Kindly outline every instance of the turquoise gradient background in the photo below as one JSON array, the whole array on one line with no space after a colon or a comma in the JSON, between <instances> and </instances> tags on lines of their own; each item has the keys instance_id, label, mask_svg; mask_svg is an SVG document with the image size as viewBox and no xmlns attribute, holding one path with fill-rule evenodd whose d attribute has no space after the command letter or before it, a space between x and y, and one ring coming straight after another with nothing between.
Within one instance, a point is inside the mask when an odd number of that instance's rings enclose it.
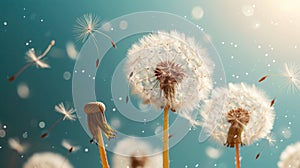
<instances>
[{"instance_id":1,"label":"turquoise gradient background","mask_svg":"<svg viewBox=\"0 0 300 168\"><path fill-rule=\"evenodd\" d=\"M6 131L6 136L0 139L0 167L7 167L14 153L8 146L7 141L9 137L18 137L22 143L30 144L29 151L22 156L17 156L16 167L22 167L23 163L35 152L46 151L56 152L64 155L68 153L61 145L61 139L68 139L74 144L81 145L81 150L70 155L69 160L76 168L87 167L100 167L98 151L95 145L89 144L89 138L78 121L73 122L65 121L56 126L48 138L43 140L39 138L40 134L60 116L55 112L53 106L62 101L72 105L72 81L63 79L63 74L66 70L72 73L75 61L68 57L65 50L66 42L75 41L72 29L76 19L86 13L93 13L99 16L104 22L129 13L145 11L160 11L173 13L182 16L200 26L212 37L212 41L221 56L226 76L228 82L238 82L255 83L258 87L263 89L272 97L278 95L278 88L285 82L283 78L277 77L271 78L264 83L258 84L257 80L267 73L277 73L281 71L285 62L300 63L300 7L299 2L292 0L285 1L281 0L267 0L262 2L258 0L234 0L228 1L206 0L199 1L193 0L186 1L174 0L161 1L157 0L148 1L142 0L114 1L94 0L88 1L54 0L50 1L26 0L1 0L0 5L0 47L1 51L0 64L0 96L1 100L0 127ZM276 141L273 146L267 146L261 157L255 161L255 156L264 144L265 140L260 141L250 146L243 147L241 151L242 159L242 167L276 167L281 152L287 145L299 141L300 137L298 130L300 126L298 121L300 116L299 105L300 92L292 93L283 90L279 95L275 105L276 119L273 131ZM193 167L197 166L206 168L215 167L225 168L234 167L234 150L223 147L210 140L201 144L197 141L201 128L197 127L191 131L180 143L170 150L170 164L172 168ZM12 83L7 82L7 78L14 73L25 64L24 57L27 50L33 47L37 50L42 51L52 39L56 40L55 48L50 52L47 62L51 65L51 69L37 69L32 65L22 76ZM22 83L26 83L30 89L30 96L26 99L19 98L17 91L17 86ZM210 159L204 150L210 146L217 148L224 152L219 159ZM203 19L197 20L192 17L191 12L195 6L201 6L204 11ZM255 5L253 16L247 17L243 14L242 7L246 5ZM289 138L283 138L282 129L289 129L292 133ZM39 128L38 123L43 120L47 126L43 129ZM24 132L28 132L28 138L21 137ZM81 47L82 43L76 42L77 50ZM290 8L285 8L286 4L292 4ZM33 41L29 45L25 45L29 40ZM114 108L111 103L107 109ZM258 28L254 28L255 24L259 24ZM84 148L88 148L88 152L84 152ZM109 160L112 154L108 152Z\"/></svg>"}]
</instances>

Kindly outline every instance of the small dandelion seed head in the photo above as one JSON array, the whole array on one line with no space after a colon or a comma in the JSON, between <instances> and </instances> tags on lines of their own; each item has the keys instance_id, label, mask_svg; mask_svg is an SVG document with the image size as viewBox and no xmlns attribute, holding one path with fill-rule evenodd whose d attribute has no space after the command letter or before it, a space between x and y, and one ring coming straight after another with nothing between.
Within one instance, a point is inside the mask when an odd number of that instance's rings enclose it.
<instances>
[{"instance_id":1,"label":"small dandelion seed head","mask_svg":"<svg viewBox=\"0 0 300 168\"><path fill-rule=\"evenodd\" d=\"M234 84L230 83L227 88L217 88L212 92L212 96L211 100L207 101L201 112L202 120L202 127L204 131L210 135L212 139L213 139L221 144L227 143L230 138L227 134L232 133L232 139L236 134L236 138L240 138L240 143L248 145L262 138L266 138L270 133L273 127L275 115L272 107L269 106L269 101L265 93L257 89L254 85L250 86L243 83L238 84ZM229 143L230 147L231 145L232 141L230 141Z\"/></svg>"},{"instance_id":2,"label":"small dandelion seed head","mask_svg":"<svg viewBox=\"0 0 300 168\"><path fill-rule=\"evenodd\" d=\"M113 129L111 127L107 122L104 112L105 112L105 107L104 103L100 102L89 102L91 103L87 103L84 107L84 112L87 114L88 124L89 129L93 137L93 139L97 139L98 132L98 128L99 128L104 132L105 136L109 139L114 138L116 134L116 131Z\"/></svg>"},{"instance_id":3,"label":"small dandelion seed head","mask_svg":"<svg viewBox=\"0 0 300 168\"><path fill-rule=\"evenodd\" d=\"M296 142L298 143L292 144L286 147L286 149L282 152L280 156L280 160L277 165L278 165L279 168L296 168L300 167L300 142Z\"/></svg>"},{"instance_id":4,"label":"small dandelion seed head","mask_svg":"<svg viewBox=\"0 0 300 168\"><path fill-rule=\"evenodd\" d=\"M78 40L82 40L82 42L86 41L90 35L93 35L94 31L100 28L100 19L96 16L92 14L86 14L76 20L76 24L73 29L76 36Z\"/></svg>"},{"instance_id":5,"label":"small dandelion seed head","mask_svg":"<svg viewBox=\"0 0 300 168\"><path fill-rule=\"evenodd\" d=\"M149 103L155 107L160 108L167 106L169 106L172 111L178 111L178 113L189 113L198 108L201 101L207 99L212 88L212 81L211 77L213 67L212 63L208 58L206 51L196 42L194 38L186 37L183 33L179 33L175 31L169 32L159 32L146 35L142 38L129 49L125 66L125 70L126 76L129 76L128 80L132 90L132 94L137 94L145 103Z\"/></svg>"},{"instance_id":6,"label":"small dandelion seed head","mask_svg":"<svg viewBox=\"0 0 300 168\"><path fill-rule=\"evenodd\" d=\"M76 115L72 113L76 112L75 111L75 109L71 108L70 109L66 109L63 103L61 103L57 105L56 104L55 109L56 111L64 115L64 116L63 120L68 119L74 121L76 120Z\"/></svg>"}]
</instances>

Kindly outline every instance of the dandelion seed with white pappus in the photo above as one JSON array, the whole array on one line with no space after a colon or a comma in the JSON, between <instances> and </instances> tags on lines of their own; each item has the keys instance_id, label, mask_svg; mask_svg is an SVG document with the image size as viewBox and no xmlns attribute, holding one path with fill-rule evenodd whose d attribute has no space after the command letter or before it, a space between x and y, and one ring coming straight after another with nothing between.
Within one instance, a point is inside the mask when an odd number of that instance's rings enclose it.
<instances>
[{"instance_id":1,"label":"dandelion seed with white pappus","mask_svg":"<svg viewBox=\"0 0 300 168\"><path fill-rule=\"evenodd\" d=\"M76 24L74 27L74 32L78 40L82 40L82 42L84 42L90 38L95 46L97 51L98 57L96 61L96 68L98 68L100 61L100 52L97 42L98 44L98 42L95 36L95 33L99 34L103 36L109 40L114 48L116 48L117 47L115 42L113 41L111 37L104 33L99 30L101 26L99 17L96 16L91 14L86 14L76 20Z\"/></svg>"},{"instance_id":2,"label":"dandelion seed with white pappus","mask_svg":"<svg viewBox=\"0 0 300 168\"><path fill-rule=\"evenodd\" d=\"M251 86L243 83L235 84L230 83L227 88L217 88L213 91L211 100L207 101L206 104L201 112L202 120L202 130L208 134L216 141L229 147L236 147L236 155L237 167L240 168L239 145L249 145L263 138L268 138L273 127L275 115L272 107L269 106L269 101L264 92L259 90L253 85Z\"/></svg>"},{"instance_id":3,"label":"dandelion seed with white pappus","mask_svg":"<svg viewBox=\"0 0 300 168\"><path fill-rule=\"evenodd\" d=\"M34 64L36 64L36 67L46 68L50 68L50 66L46 63L41 60L49 53L50 49L54 46L55 42L56 41L52 40L45 51L42 54L38 56L36 56L35 51L32 49L31 49L26 52L27 60L28 58L28 63L23 67L15 74L8 79L9 82L11 82L13 81L20 75L29 67Z\"/></svg>"},{"instance_id":4,"label":"dandelion seed with white pappus","mask_svg":"<svg viewBox=\"0 0 300 168\"><path fill-rule=\"evenodd\" d=\"M65 115L62 117L57 119L56 122L53 123L47 130L47 132L42 134L41 137L42 138L44 138L48 136L48 135L57 124L62 121L66 119L73 121L77 120L76 119L76 117L74 113L75 111L75 109L73 108L66 109L64 104L63 103L59 103L61 104L55 105L55 111L59 113Z\"/></svg>"},{"instance_id":5,"label":"dandelion seed with white pappus","mask_svg":"<svg viewBox=\"0 0 300 168\"><path fill-rule=\"evenodd\" d=\"M300 68L298 65L294 64L289 64L285 63L284 66L284 71L279 74L272 74L266 75L262 77L258 80L258 82L262 82L266 80L268 78L274 76L284 77L285 79L285 83L282 85L280 87L277 94L275 95L278 95L283 91L285 90L290 91L293 93L300 90ZM277 97L274 97L271 102L269 106L273 106L275 102Z\"/></svg>"},{"instance_id":6,"label":"dandelion seed with white pappus","mask_svg":"<svg viewBox=\"0 0 300 168\"><path fill-rule=\"evenodd\" d=\"M193 110L199 108L200 102L208 98L208 96L212 88L212 81L211 77L212 73L212 64L203 48L197 44L194 38L186 37L183 33L179 33L175 31L169 32L159 32L146 35L130 48L127 55L127 59L125 65L125 72L128 77L129 83L132 89L132 94L136 94L142 99L144 103L153 105L155 107L164 109L164 127L163 144L164 168L169 167L168 150L168 113L169 109L174 112L178 112L182 116L190 116Z\"/></svg>"}]
</instances>

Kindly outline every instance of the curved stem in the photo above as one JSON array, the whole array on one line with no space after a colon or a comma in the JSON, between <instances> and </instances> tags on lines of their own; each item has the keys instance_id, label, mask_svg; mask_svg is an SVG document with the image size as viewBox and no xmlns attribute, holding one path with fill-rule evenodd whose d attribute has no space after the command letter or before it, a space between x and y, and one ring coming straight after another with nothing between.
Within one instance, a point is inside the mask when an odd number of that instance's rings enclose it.
<instances>
[{"instance_id":1,"label":"curved stem","mask_svg":"<svg viewBox=\"0 0 300 168\"><path fill-rule=\"evenodd\" d=\"M103 168L109 168L109 166L107 158L104 144L102 136L101 130L98 126L98 133L97 137L98 135L97 139L98 137L97 143L98 141L98 147L100 155L100 157L102 164Z\"/></svg>"},{"instance_id":2,"label":"curved stem","mask_svg":"<svg viewBox=\"0 0 300 168\"><path fill-rule=\"evenodd\" d=\"M169 106L165 106L164 109L164 116L163 133L163 168L169 168L169 134L168 130L169 124L168 122L169 118L168 114L169 108Z\"/></svg>"},{"instance_id":3,"label":"curved stem","mask_svg":"<svg viewBox=\"0 0 300 168\"><path fill-rule=\"evenodd\" d=\"M240 168L240 156L239 149L239 145L238 141L235 142L236 156L236 168Z\"/></svg>"}]
</instances>

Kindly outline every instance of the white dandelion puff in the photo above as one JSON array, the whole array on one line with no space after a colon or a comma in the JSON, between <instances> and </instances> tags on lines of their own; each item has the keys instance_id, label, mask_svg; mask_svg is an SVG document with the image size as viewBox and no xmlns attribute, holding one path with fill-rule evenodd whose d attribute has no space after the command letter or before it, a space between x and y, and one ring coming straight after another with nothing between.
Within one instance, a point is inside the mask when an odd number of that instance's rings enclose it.
<instances>
[{"instance_id":1,"label":"white dandelion puff","mask_svg":"<svg viewBox=\"0 0 300 168\"><path fill-rule=\"evenodd\" d=\"M31 156L25 163L23 166L23 168L57 168L61 167L62 163L64 163L63 168L73 168L73 167L69 161L65 158L59 154L54 153L50 152L44 152L40 153L36 153Z\"/></svg>"},{"instance_id":2,"label":"white dandelion puff","mask_svg":"<svg viewBox=\"0 0 300 168\"><path fill-rule=\"evenodd\" d=\"M277 165L278 165L279 168L299 168L300 166L300 142L297 142L297 143L287 146L285 150L282 152L280 156L280 160Z\"/></svg>"},{"instance_id":3,"label":"white dandelion puff","mask_svg":"<svg viewBox=\"0 0 300 168\"><path fill-rule=\"evenodd\" d=\"M127 59L125 65L125 72L128 77L129 83L132 89L132 94L136 94L142 99L145 104L150 104L155 107L164 109L164 118L163 153L163 160L164 167L169 167L168 158L168 113L169 109L174 112L178 112L182 117L191 116L193 110L199 108L199 104L204 100L207 99L212 88L212 64L203 48L197 44L194 38L187 37L182 33L174 31L169 32L163 32L153 33L149 35L146 35L130 48L127 55Z\"/></svg>"},{"instance_id":4,"label":"white dandelion puff","mask_svg":"<svg viewBox=\"0 0 300 168\"><path fill-rule=\"evenodd\" d=\"M170 33L160 32L144 36L138 43L133 45L128 52L127 57L125 72L129 77L129 82L134 93L139 95L146 103L149 102L155 107L162 108L167 104L175 111L191 111L194 109L198 108L199 102L207 98L212 88L212 81L211 77L212 73L212 64L203 48L196 43L195 39L188 37L181 33L172 30Z\"/></svg>"},{"instance_id":5,"label":"white dandelion puff","mask_svg":"<svg viewBox=\"0 0 300 168\"><path fill-rule=\"evenodd\" d=\"M76 112L75 111L75 109L73 108L66 109L64 104L62 103L61 103L57 105L56 104L54 108L56 112L61 113L59 114L63 114L63 116L57 119L47 130L47 132L43 133L41 136L41 138L44 138L48 136L48 135L57 124L66 119L73 121L77 120L76 119L76 115L72 113Z\"/></svg>"},{"instance_id":6,"label":"white dandelion puff","mask_svg":"<svg viewBox=\"0 0 300 168\"><path fill-rule=\"evenodd\" d=\"M28 145L26 144L21 144L18 139L14 138L9 138L8 143L10 148L14 150L19 154L24 154L28 148Z\"/></svg>"},{"instance_id":7,"label":"white dandelion puff","mask_svg":"<svg viewBox=\"0 0 300 168\"><path fill-rule=\"evenodd\" d=\"M206 132L213 139L219 143L226 145L229 147L236 147L237 156L239 153L239 145L249 145L263 138L268 138L273 127L275 115L272 107L269 106L269 101L265 93L257 89L254 85L250 86L243 83L235 84L230 83L227 88L218 88L213 91L211 100L208 101L201 112L202 120L202 131ZM237 158L238 163L239 161L239 155Z\"/></svg>"},{"instance_id":8,"label":"white dandelion puff","mask_svg":"<svg viewBox=\"0 0 300 168\"><path fill-rule=\"evenodd\" d=\"M162 168L162 154L151 155L155 150L146 142L132 138L127 138L123 140L119 142L118 142L114 150L113 161L113 167L124 168Z\"/></svg>"},{"instance_id":9,"label":"white dandelion puff","mask_svg":"<svg viewBox=\"0 0 300 168\"><path fill-rule=\"evenodd\" d=\"M45 51L40 55L38 56L36 56L35 51L32 49L28 50L26 53L27 57L26 58L28 59L28 63L24 66L15 74L8 79L11 83L13 81L27 69L27 68L33 64L36 64L37 67L46 68L50 68L50 66L46 63L41 60L49 53L50 49L54 46L55 42L56 41L52 40Z\"/></svg>"}]
</instances>

